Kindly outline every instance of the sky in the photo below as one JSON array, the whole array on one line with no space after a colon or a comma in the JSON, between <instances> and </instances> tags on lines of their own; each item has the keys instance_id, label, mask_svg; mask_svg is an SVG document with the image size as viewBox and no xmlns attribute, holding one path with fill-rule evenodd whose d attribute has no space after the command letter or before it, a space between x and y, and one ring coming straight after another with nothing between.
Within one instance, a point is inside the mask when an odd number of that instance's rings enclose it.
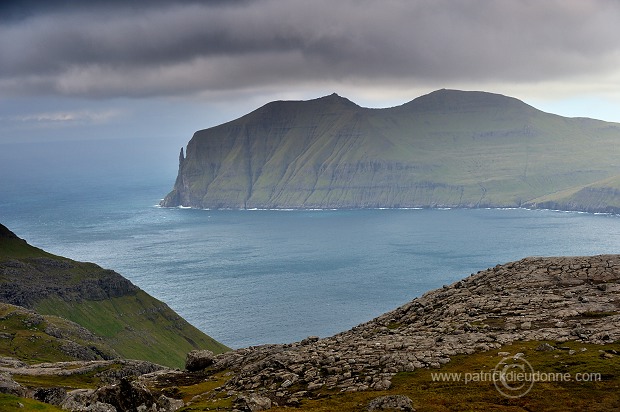
<instances>
[{"instance_id":1,"label":"sky","mask_svg":"<svg viewBox=\"0 0 620 412\"><path fill-rule=\"evenodd\" d=\"M176 165L178 151L195 131L229 121L274 100L299 100L319 97L335 92L365 107L391 107L441 88L487 91L512 96L545 111L572 117L590 117L620 123L620 1L612 0L225 0L214 1L114 0L15 0L0 2L0 151L3 144L67 141L82 142L116 141L139 146L145 140L162 152L160 161Z\"/></svg>"}]
</instances>

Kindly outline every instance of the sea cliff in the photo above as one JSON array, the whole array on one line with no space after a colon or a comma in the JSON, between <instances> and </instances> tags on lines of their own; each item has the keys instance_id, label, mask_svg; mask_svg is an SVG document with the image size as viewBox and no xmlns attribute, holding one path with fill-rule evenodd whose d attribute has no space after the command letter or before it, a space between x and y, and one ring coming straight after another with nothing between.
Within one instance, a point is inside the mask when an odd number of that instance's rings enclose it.
<instances>
[{"instance_id":1,"label":"sea cliff","mask_svg":"<svg viewBox=\"0 0 620 412\"><path fill-rule=\"evenodd\" d=\"M363 108L336 94L308 101L282 101L272 102L236 120L196 132L179 157L179 171L173 190L162 200L161 205L216 209L284 208L523 207L616 212L620 204L620 166L616 161L620 152L620 125L591 119L561 117L538 110L517 99L491 93L439 90L397 107L382 109Z\"/></svg>"}]
</instances>

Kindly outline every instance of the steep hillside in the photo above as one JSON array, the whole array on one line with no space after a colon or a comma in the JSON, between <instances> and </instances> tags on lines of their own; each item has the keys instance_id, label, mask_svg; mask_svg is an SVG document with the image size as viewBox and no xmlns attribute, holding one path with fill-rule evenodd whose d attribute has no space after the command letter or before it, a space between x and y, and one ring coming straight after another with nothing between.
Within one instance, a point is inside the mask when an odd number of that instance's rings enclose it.
<instances>
[{"instance_id":1,"label":"steep hillside","mask_svg":"<svg viewBox=\"0 0 620 412\"><path fill-rule=\"evenodd\" d=\"M42 315L22 307L4 303L0 303L0 356L9 356L25 363L32 363L83 360L102 360L120 358L119 354L106 343L101 337L97 336L83 327L66 319L54 316Z\"/></svg>"},{"instance_id":2,"label":"steep hillside","mask_svg":"<svg viewBox=\"0 0 620 412\"><path fill-rule=\"evenodd\" d=\"M514 98L489 93L440 90L397 107L385 109L363 108L335 94L310 101L280 101L270 103L239 119L195 133L180 157L179 173L173 189L160 204L169 207L182 205L200 208L354 208L377 207L470 207L539 205L533 200L566 190L578 191L591 184L620 174L620 125L588 119L570 119L542 112ZM594 207L601 210L618 201L617 194Z\"/></svg>"},{"instance_id":3,"label":"steep hillside","mask_svg":"<svg viewBox=\"0 0 620 412\"><path fill-rule=\"evenodd\" d=\"M193 327L161 301L152 297L115 272L103 269L95 264L79 262L53 255L32 246L18 237L5 227L0 224L0 302L24 307L44 315L54 315L74 322L89 330L93 334L102 339L102 347L108 347L122 357L147 360L164 365L177 367L182 365L186 354L189 350L203 348L220 353L228 349Z\"/></svg>"}]
</instances>

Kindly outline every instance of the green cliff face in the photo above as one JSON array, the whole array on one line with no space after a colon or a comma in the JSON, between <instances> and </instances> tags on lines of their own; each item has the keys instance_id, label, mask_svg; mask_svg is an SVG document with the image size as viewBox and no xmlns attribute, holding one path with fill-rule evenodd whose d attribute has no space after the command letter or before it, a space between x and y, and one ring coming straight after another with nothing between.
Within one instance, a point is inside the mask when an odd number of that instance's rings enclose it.
<instances>
[{"instance_id":1,"label":"green cliff face","mask_svg":"<svg viewBox=\"0 0 620 412\"><path fill-rule=\"evenodd\" d=\"M172 367L183 367L186 352L195 349L208 349L220 354L228 348L196 329L162 302L154 298L114 271L103 269L95 264L79 262L53 255L32 246L16 236L5 227L0 224L0 302L10 305L0 307L0 316L14 304L45 316L51 315L69 320L87 329L102 349L95 349L96 354L115 353L125 358L141 359ZM78 342L82 346L92 351L93 345ZM92 337L83 341L93 341Z\"/></svg>"},{"instance_id":2,"label":"green cliff face","mask_svg":"<svg viewBox=\"0 0 620 412\"><path fill-rule=\"evenodd\" d=\"M284 101L272 102L241 118L212 128L196 132L180 157L179 173L173 189L162 202L162 207L189 206L197 208L323 208L410 207L470 207L535 205L534 200L566 190L578 191L593 183L620 175L619 153L620 124L577 118L566 118L542 112L516 99L489 93L440 90L397 107L386 109L363 108L335 94L310 101Z\"/></svg>"}]
</instances>

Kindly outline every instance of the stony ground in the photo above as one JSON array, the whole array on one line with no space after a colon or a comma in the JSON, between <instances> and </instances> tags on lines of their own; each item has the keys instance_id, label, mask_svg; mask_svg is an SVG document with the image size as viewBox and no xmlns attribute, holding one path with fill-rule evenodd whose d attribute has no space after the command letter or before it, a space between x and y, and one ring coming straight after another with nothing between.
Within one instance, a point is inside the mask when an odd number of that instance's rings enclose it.
<instances>
[{"instance_id":1,"label":"stony ground","mask_svg":"<svg viewBox=\"0 0 620 412\"><path fill-rule=\"evenodd\" d=\"M494 350L517 341L574 341L591 344L609 344L620 340L620 254L588 257L528 258L482 271L456 283L428 293L395 310L340 334L326 338L310 337L298 343L244 348L216 356L206 351L195 352L189 357L186 372L163 369L131 382L118 377L125 386L123 390L140 392L143 398L162 405L160 410L174 410L182 405L167 398L148 397L148 388L172 387L184 380L207 381L215 376L226 378L212 388L185 402L185 407L219 395L237 399L236 407L241 410L264 410L276 405L297 406L302 399L316 398L325 390L348 392L384 390L391 386L393 377L400 372L426 368L439 368L455 355ZM0 369L5 374L34 368L6 360ZM94 392L102 403L112 389Z\"/></svg>"}]
</instances>

